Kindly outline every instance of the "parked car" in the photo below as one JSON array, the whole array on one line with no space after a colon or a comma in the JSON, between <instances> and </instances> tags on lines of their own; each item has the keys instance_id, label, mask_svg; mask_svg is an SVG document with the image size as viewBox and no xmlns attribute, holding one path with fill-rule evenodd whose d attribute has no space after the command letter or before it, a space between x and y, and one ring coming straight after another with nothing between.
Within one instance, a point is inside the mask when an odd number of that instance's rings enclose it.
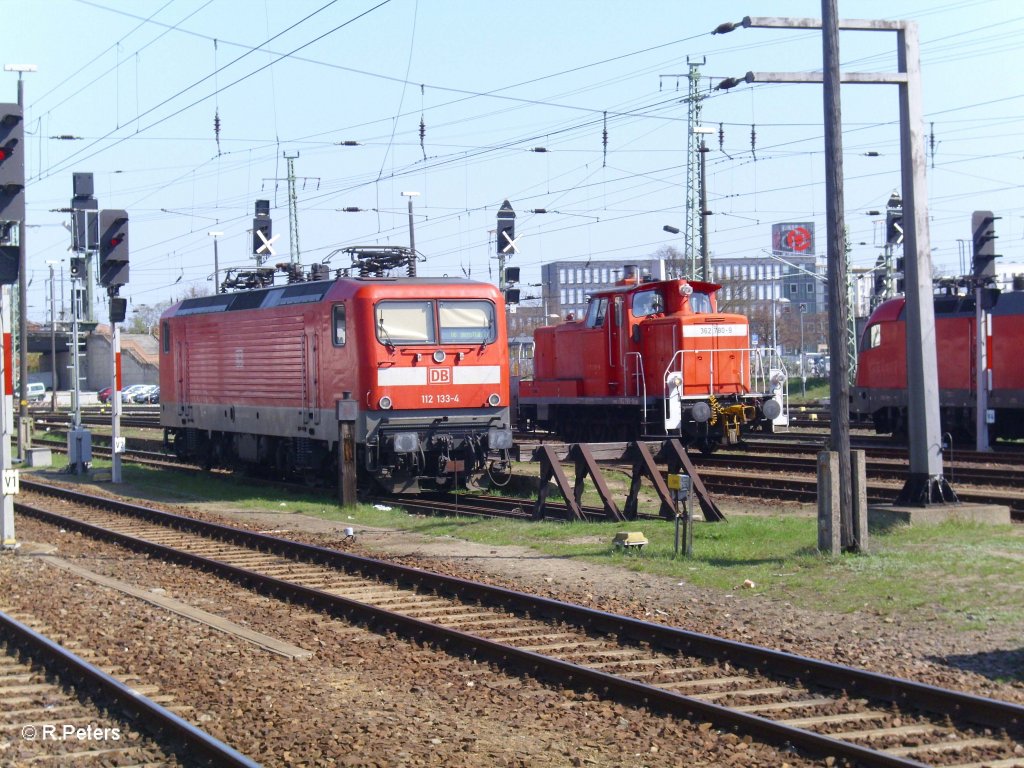
<instances>
[{"instance_id":1,"label":"parked car","mask_svg":"<svg viewBox=\"0 0 1024 768\"><path fill-rule=\"evenodd\" d=\"M27 399L29 403L40 403L45 399L47 390L45 384L38 382L30 382L27 387Z\"/></svg>"},{"instance_id":2,"label":"parked car","mask_svg":"<svg viewBox=\"0 0 1024 768\"><path fill-rule=\"evenodd\" d=\"M102 404L108 403L110 399L113 392L113 387L107 387L97 392L97 397L98 401Z\"/></svg>"},{"instance_id":3,"label":"parked car","mask_svg":"<svg viewBox=\"0 0 1024 768\"><path fill-rule=\"evenodd\" d=\"M122 403L133 403L135 395L151 385L139 384L131 385L121 391L121 399Z\"/></svg>"},{"instance_id":4,"label":"parked car","mask_svg":"<svg viewBox=\"0 0 1024 768\"><path fill-rule=\"evenodd\" d=\"M149 403L151 402L150 397L156 392L158 397L159 385L145 385L144 387L133 394L132 401L139 404Z\"/></svg>"}]
</instances>

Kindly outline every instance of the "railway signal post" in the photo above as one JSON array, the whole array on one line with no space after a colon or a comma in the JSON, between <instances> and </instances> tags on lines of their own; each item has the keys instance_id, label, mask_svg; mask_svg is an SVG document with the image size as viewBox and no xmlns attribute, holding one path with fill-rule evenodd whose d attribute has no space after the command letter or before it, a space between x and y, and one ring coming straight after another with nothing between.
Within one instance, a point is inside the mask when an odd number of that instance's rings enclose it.
<instances>
[{"instance_id":1,"label":"railway signal post","mask_svg":"<svg viewBox=\"0 0 1024 768\"><path fill-rule=\"evenodd\" d=\"M974 211L972 217L972 276L974 284L976 318L975 361L975 392L976 396L975 427L976 451L981 452L990 451L988 425L989 421L988 392L990 372L987 356L988 314L987 310L991 308L990 293L986 286L991 286L995 275L994 260L997 256L994 244L996 237L994 223L998 218L990 211Z\"/></svg>"},{"instance_id":2,"label":"railway signal post","mask_svg":"<svg viewBox=\"0 0 1024 768\"><path fill-rule=\"evenodd\" d=\"M498 263L499 289L504 294L506 290L506 256L516 253L516 237L514 232L516 213L507 199L503 203L497 214L496 245Z\"/></svg>"},{"instance_id":3,"label":"railway signal post","mask_svg":"<svg viewBox=\"0 0 1024 768\"><path fill-rule=\"evenodd\" d=\"M13 372L12 368L10 288L7 284L0 286L0 337L3 343L0 352L0 421L0 465L2 465L2 521L0 521L0 535L3 549L12 549L18 546L15 536L13 508L13 497L18 491L18 470L12 467L11 427L13 422Z\"/></svg>"},{"instance_id":4,"label":"railway signal post","mask_svg":"<svg viewBox=\"0 0 1024 768\"><path fill-rule=\"evenodd\" d=\"M122 406L120 394L122 386L121 373L120 322L124 321L126 309L126 299L118 297L115 293L110 293L111 350L111 376L112 388L110 398L111 406L111 482L121 483L121 456L125 448L125 438L121 435L120 424Z\"/></svg>"},{"instance_id":5,"label":"railway signal post","mask_svg":"<svg viewBox=\"0 0 1024 768\"><path fill-rule=\"evenodd\" d=\"M94 195L94 181L92 172L75 172L73 176L73 195L69 209L61 209L72 214L71 227L72 244L71 249L76 255L70 259L72 338L70 346L72 378L72 419L67 438L68 462L66 471L81 474L91 459L91 433L81 427L80 394L80 362L81 342L79 321L91 316L90 267L92 254L99 250L99 226L98 203Z\"/></svg>"},{"instance_id":6,"label":"railway signal post","mask_svg":"<svg viewBox=\"0 0 1024 768\"><path fill-rule=\"evenodd\" d=\"M24 257L23 247L25 208L24 186L25 182L23 110L19 99L18 104L0 104L0 467L2 471L2 515L0 519L0 543L5 550L17 547L14 529L13 496L18 490L18 474L12 463L11 432L14 418L13 401L13 369L11 292L10 285L18 282Z\"/></svg>"},{"instance_id":7,"label":"railway signal post","mask_svg":"<svg viewBox=\"0 0 1024 768\"><path fill-rule=\"evenodd\" d=\"M110 308L111 344L112 425L111 430L111 482L121 483L121 455L124 450L125 442L120 433L120 420L122 409L121 396L121 372L120 323L124 321L126 312L126 300L118 296L120 287L128 282L129 272L129 216L123 209L104 209L99 215L100 284L107 288Z\"/></svg>"}]
</instances>

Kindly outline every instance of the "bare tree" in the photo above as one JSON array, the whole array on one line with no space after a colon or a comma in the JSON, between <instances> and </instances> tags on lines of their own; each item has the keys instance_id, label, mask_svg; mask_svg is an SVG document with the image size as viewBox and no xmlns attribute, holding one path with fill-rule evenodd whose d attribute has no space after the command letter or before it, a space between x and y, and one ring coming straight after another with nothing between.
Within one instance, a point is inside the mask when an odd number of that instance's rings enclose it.
<instances>
[{"instance_id":1,"label":"bare tree","mask_svg":"<svg viewBox=\"0 0 1024 768\"><path fill-rule=\"evenodd\" d=\"M674 246L668 245L661 248L654 253L655 258L663 260L665 265L666 275L669 278L679 278L683 277L687 270L688 266L683 253L677 250Z\"/></svg>"},{"instance_id":2,"label":"bare tree","mask_svg":"<svg viewBox=\"0 0 1024 768\"><path fill-rule=\"evenodd\" d=\"M185 299L202 297L210 294L209 289L201 289L196 286L192 285L186 288L181 296L172 298L152 305L142 304L133 304L133 313L131 318L127 323L124 330L128 333L147 334L156 335L158 328L159 319L165 310L174 304Z\"/></svg>"}]
</instances>

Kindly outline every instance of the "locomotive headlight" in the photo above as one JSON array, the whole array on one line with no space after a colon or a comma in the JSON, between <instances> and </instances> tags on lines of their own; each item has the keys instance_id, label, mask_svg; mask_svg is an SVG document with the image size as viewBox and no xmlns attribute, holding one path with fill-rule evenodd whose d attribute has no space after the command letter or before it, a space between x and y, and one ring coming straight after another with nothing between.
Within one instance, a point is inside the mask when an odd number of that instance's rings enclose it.
<instances>
[{"instance_id":1,"label":"locomotive headlight","mask_svg":"<svg viewBox=\"0 0 1024 768\"><path fill-rule=\"evenodd\" d=\"M500 397L498 393L493 393L488 396L487 402L490 406L495 407L500 404Z\"/></svg>"},{"instance_id":2,"label":"locomotive headlight","mask_svg":"<svg viewBox=\"0 0 1024 768\"><path fill-rule=\"evenodd\" d=\"M439 364L445 361L446 357L446 354L444 350L436 350L432 356L434 362Z\"/></svg>"},{"instance_id":3,"label":"locomotive headlight","mask_svg":"<svg viewBox=\"0 0 1024 768\"><path fill-rule=\"evenodd\" d=\"M691 416L696 422L701 423L708 421L711 415L711 409L708 403L704 402L696 402L691 409Z\"/></svg>"},{"instance_id":4,"label":"locomotive headlight","mask_svg":"<svg viewBox=\"0 0 1024 768\"><path fill-rule=\"evenodd\" d=\"M693 288L689 283L685 283L679 286L679 291L682 296L688 296L693 293Z\"/></svg>"},{"instance_id":5,"label":"locomotive headlight","mask_svg":"<svg viewBox=\"0 0 1024 768\"><path fill-rule=\"evenodd\" d=\"M388 410L392 408L393 404L392 399L388 396L385 395L380 398L379 403L379 407L383 410Z\"/></svg>"},{"instance_id":6,"label":"locomotive headlight","mask_svg":"<svg viewBox=\"0 0 1024 768\"><path fill-rule=\"evenodd\" d=\"M513 444L513 434L511 429L505 428L497 428L491 427L488 431L488 447L492 450L503 450L511 448Z\"/></svg>"},{"instance_id":7,"label":"locomotive headlight","mask_svg":"<svg viewBox=\"0 0 1024 768\"><path fill-rule=\"evenodd\" d=\"M395 453L409 453L416 452L419 448L419 439L417 433L412 432L406 433L396 433L393 437L393 445Z\"/></svg>"}]
</instances>

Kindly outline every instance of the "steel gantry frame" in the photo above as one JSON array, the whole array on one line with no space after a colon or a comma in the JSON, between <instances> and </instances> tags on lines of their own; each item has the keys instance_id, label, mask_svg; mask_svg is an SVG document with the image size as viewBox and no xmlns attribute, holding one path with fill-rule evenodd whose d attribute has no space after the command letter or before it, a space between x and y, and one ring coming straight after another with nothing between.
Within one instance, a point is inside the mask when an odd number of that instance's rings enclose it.
<instances>
[{"instance_id":1,"label":"steel gantry frame","mask_svg":"<svg viewBox=\"0 0 1024 768\"><path fill-rule=\"evenodd\" d=\"M723 24L715 32L726 32L736 28L821 29L826 42L840 30L896 32L897 38L897 73L840 73L837 61L829 62L827 44L823 72L749 72L741 79L749 83L822 83L838 103L838 83L898 85L899 101L907 330L908 414L910 467L908 477L895 503L921 505L957 502L956 496L943 474L930 246L927 213L925 150L918 29L915 22L900 20L838 20L823 12L825 20L804 18L744 17L740 25ZM833 417L832 450L849 455L849 388L845 373L847 365L845 345L835 344L832 351L831 403L841 418ZM833 287L845 285L845 255L843 251L842 210L835 211L830 199L829 280ZM840 131L838 106L831 108L826 97L826 135L837 140ZM847 296L841 296L842 307L833 305L830 320L830 342L834 325L845 330ZM830 175L830 198L841 197L841 164L834 180ZM845 507L851 478L841 471L840 482L847 486L841 495ZM845 427L845 435L837 432L837 422Z\"/></svg>"}]
</instances>

